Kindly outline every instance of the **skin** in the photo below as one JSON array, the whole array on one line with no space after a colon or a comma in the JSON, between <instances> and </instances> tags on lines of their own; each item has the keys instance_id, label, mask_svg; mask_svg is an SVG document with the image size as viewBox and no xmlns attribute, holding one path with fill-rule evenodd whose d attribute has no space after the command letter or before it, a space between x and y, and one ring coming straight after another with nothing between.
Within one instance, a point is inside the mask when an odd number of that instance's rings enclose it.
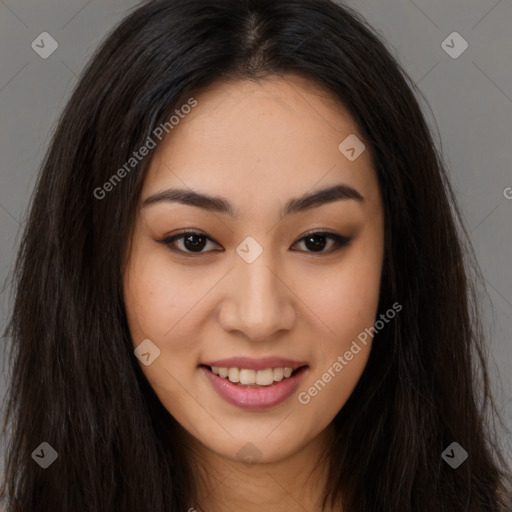
<instances>
[{"instance_id":1,"label":"skin","mask_svg":"<svg viewBox=\"0 0 512 512\"><path fill-rule=\"evenodd\" d=\"M383 205L369 147L354 161L349 161L337 147L351 133L364 140L347 110L327 92L300 77L285 75L255 82L218 83L195 96L199 104L175 126L155 152L145 179L124 274L124 298L134 347L149 338L160 350L160 356L142 370L164 406L186 430L202 482L199 503L190 504L198 510L222 511L300 510L319 511L326 471L315 463L323 449L329 449L333 433L332 420L346 402L364 370L371 346L371 339L325 387L305 405L299 402L297 394L310 388L349 348L358 335L376 322L383 254ZM280 356L308 362L309 367L296 393L275 408L249 412L227 403L216 392L197 367L201 362L235 356ZM224 197L240 211L240 218L175 202L158 202L142 208L144 199L173 186ZM365 200L339 200L280 219L280 210L289 199L339 183L354 187ZM328 239L319 253L303 239L311 230L332 232L353 237L351 244L329 253L335 242ZM157 241L187 228L210 237L201 253L193 252L182 237L172 245L182 254ZM236 248L249 235L263 247L263 253L250 265L237 254ZM262 455L257 464L247 466L236 454L249 441Z\"/></svg>"}]
</instances>

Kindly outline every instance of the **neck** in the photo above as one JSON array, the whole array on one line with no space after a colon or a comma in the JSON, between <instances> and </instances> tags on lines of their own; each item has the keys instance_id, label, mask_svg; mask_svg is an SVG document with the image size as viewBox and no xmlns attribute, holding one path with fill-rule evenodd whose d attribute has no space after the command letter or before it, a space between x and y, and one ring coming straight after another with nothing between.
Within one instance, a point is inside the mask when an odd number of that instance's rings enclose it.
<instances>
[{"instance_id":1,"label":"neck","mask_svg":"<svg viewBox=\"0 0 512 512\"><path fill-rule=\"evenodd\" d=\"M334 437L334 426L330 425L323 432L299 450L286 458L271 462L248 464L241 461L225 458L210 450L196 441L193 447L195 473L197 478L198 496L198 503L191 505L192 511L225 512L229 510L240 512L261 512L262 508L276 512L296 510L306 510L312 512L338 512L338 510L322 509L325 485L328 477L326 459L322 458L322 454L328 453Z\"/></svg>"}]
</instances>

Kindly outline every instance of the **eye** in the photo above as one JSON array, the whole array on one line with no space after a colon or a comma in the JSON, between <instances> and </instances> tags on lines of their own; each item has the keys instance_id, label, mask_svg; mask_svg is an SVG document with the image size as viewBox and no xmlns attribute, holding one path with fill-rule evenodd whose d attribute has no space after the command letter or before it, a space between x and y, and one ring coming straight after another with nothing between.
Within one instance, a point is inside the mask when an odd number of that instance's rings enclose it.
<instances>
[{"instance_id":1,"label":"eye","mask_svg":"<svg viewBox=\"0 0 512 512\"><path fill-rule=\"evenodd\" d=\"M208 252L203 250L207 243L207 241L215 242L204 234L199 232L187 231L159 240L158 242L164 244L173 252L190 253ZM175 241L182 241L185 250L176 247Z\"/></svg>"},{"instance_id":2,"label":"eye","mask_svg":"<svg viewBox=\"0 0 512 512\"><path fill-rule=\"evenodd\" d=\"M335 233L319 231L309 233L298 241L297 243L301 243L303 242L310 251L307 252L318 252L328 254L336 251L346 246L351 242L352 238ZM331 240L332 244L330 249L325 251L323 250L327 244L326 245L326 240Z\"/></svg>"},{"instance_id":3,"label":"eye","mask_svg":"<svg viewBox=\"0 0 512 512\"><path fill-rule=\"evenodd\" d=\"M203 250L209 241L219 246L215 241L203 233L191 231L185 231L157 241L160 243L167 246L171 251L180 253L189 254L208 252ZM309 233L295 243L292 247L300 243L304 243L309 250L305 252L321 253L326 254L334 252L346 246L351 242L352 238L334 233L319 231ZM324 250L325 246L328 245L325 240L330 240L332 243L330 249ZM181 242L181 248L176 247L176 242Z\"/></svg>"}]
</instances>

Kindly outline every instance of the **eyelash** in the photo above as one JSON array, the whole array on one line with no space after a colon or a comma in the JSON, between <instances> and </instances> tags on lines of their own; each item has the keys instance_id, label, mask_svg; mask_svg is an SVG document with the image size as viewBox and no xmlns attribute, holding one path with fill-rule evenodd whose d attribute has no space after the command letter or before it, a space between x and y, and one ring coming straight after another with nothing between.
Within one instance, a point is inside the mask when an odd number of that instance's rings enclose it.
<instances>
[{"instance_id":1,"label":"eyelash","mask_svg":"<svg viewBox=\"0 0 512 512\"><path fill-rule=\"evenodd\" d=\"M323 236L334 241L335 243L334 247L327 251L323 250L318 252L312 251L301 251L304 252L308 252L311 254L327 255L335 252L349 245L352 240L352 237L347 237L336 233L321 231L314 231L309 233L308 233L294 243L294 245L305 240L309 237L315 236ZM186 235L196 235L204 237L209 241L213 242L220 246L216 241L207 236L203 232L189 231L183 231L179 233L157 241L157 242L167 246L169 250L186 255L186 257L193 257L210 251L201 251L195 252L178 249L172 244L176 241L185 238Z\"/></svg>"}]
</instances>

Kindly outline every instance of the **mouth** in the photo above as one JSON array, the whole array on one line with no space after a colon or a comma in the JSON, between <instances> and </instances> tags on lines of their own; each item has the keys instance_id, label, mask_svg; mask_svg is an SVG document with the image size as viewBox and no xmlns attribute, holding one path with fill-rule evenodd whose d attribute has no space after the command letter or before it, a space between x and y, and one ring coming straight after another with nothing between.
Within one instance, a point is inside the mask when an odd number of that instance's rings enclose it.
<instances>
[{"instance_id":1,"label":"mouth","mask_svg":"<svg viewBox=\"0 0 512 512\"><path fill-rule=\"evenodd\" d=\"M308 372L309 367L306 363L299 366L271 366L265 369L266 363L258 365L259 369L228 366L219 367L214 365L202 364L198 368L214 391L226 402L241 409L250 410L267 410L284 402L295 393L304 377Z\"/></svg>"},{"instance_id":2,"label":"mouth","mask_svg":"<svg viewBox=\"0 0 512 512\"><path fill-rule=\"evenodd\" d=\"M228 381L237 386L245 388L262 388L272 386L279 382L285 381L297 375L301 370L306 369L309 365L302 365L294 367L287 366L281 367L271 367L257 370L248 368L213 366L202 364L200 366L217 376Z\"/></svg>"}]
</instances>

